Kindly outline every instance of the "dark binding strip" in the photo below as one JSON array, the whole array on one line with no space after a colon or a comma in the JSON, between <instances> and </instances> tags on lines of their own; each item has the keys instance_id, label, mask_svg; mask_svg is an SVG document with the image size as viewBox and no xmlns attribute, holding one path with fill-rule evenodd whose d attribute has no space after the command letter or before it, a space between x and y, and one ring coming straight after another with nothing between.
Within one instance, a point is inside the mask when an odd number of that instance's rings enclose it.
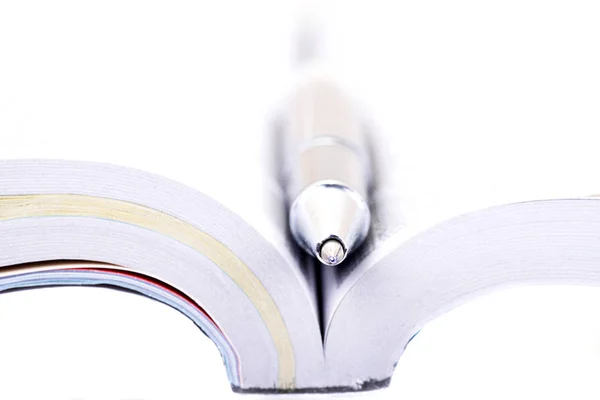
<instances>
[{"instance_id":1,"label":"dark binding strip","mask_svg":"<svg viewBox=\"0 0 600 400\"><path fill-rule=\"evenodd\" d=\"M231 387L234 393L249 394L303 394L312 393L316 394L323 393L336 393L359 392L371 391L381 389L388 387L391 380L391 378L385 378L387 379L379 380L371 379L364 381L359 387L343 386L333 386L325 387L303 388L289 389L267 388L243 388L232 385Z\"/></svg>"}]
</instances>

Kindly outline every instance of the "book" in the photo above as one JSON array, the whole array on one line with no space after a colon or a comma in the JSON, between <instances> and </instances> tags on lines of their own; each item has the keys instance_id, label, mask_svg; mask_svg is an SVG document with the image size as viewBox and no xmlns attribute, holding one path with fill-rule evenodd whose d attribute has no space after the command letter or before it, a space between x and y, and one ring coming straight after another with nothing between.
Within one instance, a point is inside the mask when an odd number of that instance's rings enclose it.
<instances>
[{"instance_id":1,"label":"book","mask_svg":"<svg viewBox=\"0 0 600 400\"><path fill-rule=\"evenodd\" d=\"M375 217L372 237L343 268L324 268L314 265L314 260L295 249L282 224L277 238L270 238L211 198L172 180L132 169L99 163L49 160L10 160L0 162L0 227L2 239L0 246L0 286L2 290L57 285L104 285L131 290L174 307L191 319L219 346L233 389L244 392L261 392L366 390L386 386L407 343L427 321L473 296L507 285L536 282L593 282L598 279L600 200L595 197L533 201L498 206L466 214L416 234L407 228L394 230ZM42 263L55 260L87 260L103 263L75 269L61 263ZM277 210L271 209L273 226L277 226Z\"/></svg>"},{"instance_id":2,"label":"book","mask_svg":"<svg viewBox=\"0 0 600 400\"><path fill-rule=\"evenodd\" d=\"M88 135L79 133L78 125L89 127L89 105L81 106L68 95L37 109L38 119L29 122L27 133L4 138L0 152L0 291L62 285L99 285L132 291L169 305L191 319L219 347L232 388L240 392L360 391L385 387L411 338L431 319L473 297L511 285L538 283L597 283L600 202L586 184L595 180L594 147L582 145L580 166L558 164L555 155L572 141L547 142L544 131L533 132L523 144L518 130L493 136L498 143L474 142L473 125L463 134L456 128L448 138L431 129L418 130L420 115L411 121L413 132L401 135L373 133L372 157L376 180L371 195L373 218L369 240L339 268L323 268L296 247L288 232L285 200L270 163L272 139L261 139L272 127L263 114L276 89L262 92L262 82L247 79L251 72L268 81L273 71L251 66L249 74L231 78L240 95L203 99L182 112L169 104L168 88L142 105L128 103L138 96L115 96L113 115L128 107L138 125L117 126L100 120ZM45 136L40 126L50 124L55 111L68 126ZM489 177L482 183L468 173L482 165ZM163 135L145 134L151 124L162 125ZM94 264L68 264L64 260L86 260ZM66 80L68 90L77 93L77 84ZM207 77L196 89L213 84ZM209 107L209 100L220 102L222 107ZM102 91L102 83L93 83L96 91ZM542 152L536 143L548 144ZM219 132L205 131L218 125Z\"/></svg>"}]
</instances>

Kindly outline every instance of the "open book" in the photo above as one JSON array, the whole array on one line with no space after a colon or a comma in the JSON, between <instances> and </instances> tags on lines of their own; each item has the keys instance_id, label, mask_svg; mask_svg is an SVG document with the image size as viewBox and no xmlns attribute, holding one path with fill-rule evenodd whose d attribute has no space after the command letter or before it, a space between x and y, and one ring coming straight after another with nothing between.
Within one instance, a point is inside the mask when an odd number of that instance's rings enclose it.
<instances>
[{"instance_id":1,"label":"open book","mask_svg":"<svg viewBox=\"0 0 600 400\"><path fill-rule=\"evenodd\" d=\"M326 391L355 391L386 387L406 346L427 321L477 295L509 285L545 282L600 283L600 198L585 196L600 192L585 183L597 181L597 148L585 144L569 149L575 143L586 143L584 130L569 133L569 138L549 140L546 135L552 124L582 119L539 109L538 125L524 142L518 127L510 124L516 113L490 128L486 111L495 107L481 105L477 96L463 96L461 107L438 103L436 113L448 110L436 125L421 97L423 87L408 80L394 88L391 79L372 87L409 94L401 105L389 103L388 107L405 110L404 121L380 118L384 133L373 136L374 183L371 233L366 243L338 268L324 268L296 247L288 232L285 202L271 164L263 161L271 158L266 113L275 98L278 65L246 59L227 59L218 65L245 65L245 71L234 68L225 93L224 82L197 73L204 59L178 63L182 75L196 78L172 86L156 84L152 96L138 95L152 83L137 74L154 63L129 68L106 80L75 79L69 69L56 68L57 79L29 77L42 94L57 92L55 96L17 105L13 115L34 115L15 122L13 135L3 136L0 152L0 291L59 285L103 285L132 291L172 306L193 321L219 347L233 390L247 392ZM111 104L95 103L91 95L80 105L80 81L86 81L85 92L102 93L118 74L125 76ZM504 84L485 75L474 81L458 62L447 67L475 94L479 80L501 92ZM566 166L556 154L575 149L581 157ZM176 102L186 90L201 94L195 103ZM529 106L527 97L514 96L515 110ZM87 260L95 264L52 263L58 260ZM483 183L471 171L481 168L488 178ZM574 102L576 97L556 94L555 101ZM454 80L440 76L435 85L451 85ZM476 136L482 125L490 129L488 136ZM561 103L547 103L547 110L561 109ZM104 120L90 109L112 114ZM447 136L435 130L452 125ZM100 68L92 61L82 71ZM7 88L18 94L22 88L6 84ZM453 94L452 85L440 91ZM472 54L469 47L458 55ZM450 118L459 114L460 124ZM52 126L52 136L43 133Z\"/></svg>"},{"instance_id":2,"label":"open book","mask_svg":"<svg viewBox=\"0 0 600 400\"><path fill-rule=\"evenodd\" d=\"M214 200L183 184L138 170L99 163L49 160L9 160L0 162L0 289L7 290L55 285L103 285L130 290L168 304L194 321L219 346L232 387L239 391L277 391L366 390L388 385L395 364L410 340L428 320L478 294L510 284L540 282L595 282L600 280L600 245L600 199L594 198L531 201L499 206L465 214L424 230L412 229L390 211L402 205L386 203L386 196L376 197L371 238L342 267L324 268L296 248L286 229L283 203L277 204L276 190L250 191L244 194L246 204L269 205L261 214L260 207L248 207L264 223L253 225ZM43 262L57 260L86 260L100 263L91 265Z\"/></svg>"}]
</instances>

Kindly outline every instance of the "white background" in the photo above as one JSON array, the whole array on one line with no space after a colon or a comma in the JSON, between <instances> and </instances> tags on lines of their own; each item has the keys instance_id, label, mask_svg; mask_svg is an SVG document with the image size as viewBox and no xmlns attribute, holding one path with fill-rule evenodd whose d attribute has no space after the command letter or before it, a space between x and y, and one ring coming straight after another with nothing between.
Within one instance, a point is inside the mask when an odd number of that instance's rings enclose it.
<instances>
[{"instance_id":1,"label":"white background","mask_svg":"<svg viewBox=\"0 0 600 400\"><path fill-rule=\"evenodd\" d=\"M330 31L329 54L332 69L360 101L390 145L396 182L403 198L402 209L410 223L425 227L455 214L493 204L533 198L600 193L598 137L600 130L600 7L594 1L462 1L334 2L316 7ZM308 7L286 2L25 1L0 3L0 158L47 157L104 161L141 168L182 181L222 201L251 222L259 224L260 215L239 196L231 196L239 190L257 191L251 176L260 175L258 137L290 81L290 34L299 11ZM115 399L211 398L231 395L217 349L187 319L165 306L137 296L100 289L60 288L0 295L0 398ZM598 398L600 363L600 291L589 287L537 287L515 289L493 294L459 308L430 323L410 344L388 390L351 397L378 398L566 398Z\"/></svg>"}]
</instances>

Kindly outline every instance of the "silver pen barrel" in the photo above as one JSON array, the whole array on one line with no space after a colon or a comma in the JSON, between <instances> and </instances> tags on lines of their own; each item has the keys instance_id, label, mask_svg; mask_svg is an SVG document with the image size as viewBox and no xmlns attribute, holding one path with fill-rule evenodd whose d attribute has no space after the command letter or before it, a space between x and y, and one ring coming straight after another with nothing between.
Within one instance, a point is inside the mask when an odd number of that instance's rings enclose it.
<instances>
[{"instance_id":1,"label":"silver pen barrel","mask_svg":"<svg viewBox=\"0 0 600 400\"><path fill-rule=\"evenodd\" d=\"M299 245L326 265L337 265L364 240L368 233L370 222L370 213L367 202L370 177L369 161L366 149L362 122L351 101L335 84L323 79L316 79L300 86L291 100L285 120L285 150L287 163L284 173L285 190L290 202L289 223L292 234Z\"/></svg>"}]
</instances>

